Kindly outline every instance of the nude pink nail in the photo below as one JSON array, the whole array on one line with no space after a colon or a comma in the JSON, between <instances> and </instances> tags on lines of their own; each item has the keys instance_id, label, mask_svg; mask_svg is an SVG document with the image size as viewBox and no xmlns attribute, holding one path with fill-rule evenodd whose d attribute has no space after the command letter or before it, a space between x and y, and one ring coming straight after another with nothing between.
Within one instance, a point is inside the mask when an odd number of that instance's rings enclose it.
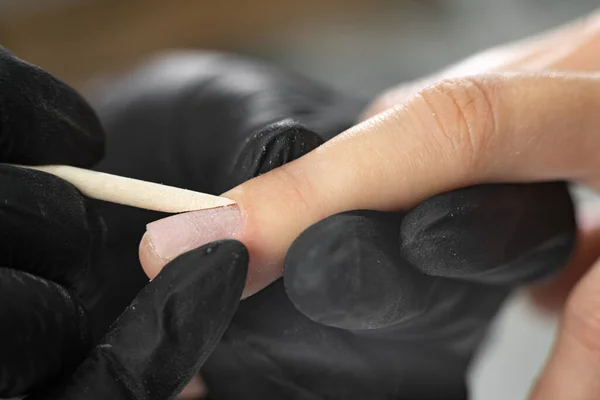
<instances>
[{"instance_id":1,"label":"nude pink nail","mask_svg":"<svg viewBox=\"0 0 600 400\"><path fill-rule=\"evenodd\" d=\"M227 239L238 239L243 227L243 219L238 205L229 206L185 213L172 216L147 224L147 237L157 257L167 261L171 260L184 253L216 240Z\"/></svg>"}]
</instances>

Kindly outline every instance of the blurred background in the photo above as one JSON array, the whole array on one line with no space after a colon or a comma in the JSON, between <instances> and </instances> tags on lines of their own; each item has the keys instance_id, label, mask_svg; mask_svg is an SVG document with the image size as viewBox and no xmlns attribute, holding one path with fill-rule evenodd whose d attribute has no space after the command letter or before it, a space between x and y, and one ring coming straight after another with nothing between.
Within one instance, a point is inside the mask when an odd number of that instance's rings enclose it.
<instances>
[{"instance_id":1,"label":"blurred background","mask_svg":"<svg viewBox=\"0 0 600 400\"><path fill-rule=\"evenodd\" d=\"M598 6L598 0L308 0L299 1L257 0L227 0L211 1L189 0L0 0L0 43L21 57L45 68L83 92L107 77L123 72L163 49L194 48L228 50L264 58L352 93L370 97L392 84L426 75L479 50L539 32L586 14ZM474 400L523 399L540 368L552 343L556 322L554 318L537 314L522 297L517 295L508 304L500 315L487 347L474 367L471 376Z\"/></svg>"}]
</instances>

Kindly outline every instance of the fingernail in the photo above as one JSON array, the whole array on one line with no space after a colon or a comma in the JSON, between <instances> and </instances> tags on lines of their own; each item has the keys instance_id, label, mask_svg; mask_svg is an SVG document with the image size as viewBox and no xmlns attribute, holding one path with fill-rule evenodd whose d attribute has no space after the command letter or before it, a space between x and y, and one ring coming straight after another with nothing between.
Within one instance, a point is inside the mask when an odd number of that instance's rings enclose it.
<instances>
[{"instance_id":1,"label":"fingernail","mask_svg":"<svg viewBox=\"0 0 600 400\"><path fill-rule=\"evenodd\" d=\"M237 239L242 229L243 221L241 213L237 205L230 206L192 212L172 216L148 224L145 237L147 246L153 254L151 258L167 262L186 252L211 242L223 239Z\"/></svg>"}]
</instances>

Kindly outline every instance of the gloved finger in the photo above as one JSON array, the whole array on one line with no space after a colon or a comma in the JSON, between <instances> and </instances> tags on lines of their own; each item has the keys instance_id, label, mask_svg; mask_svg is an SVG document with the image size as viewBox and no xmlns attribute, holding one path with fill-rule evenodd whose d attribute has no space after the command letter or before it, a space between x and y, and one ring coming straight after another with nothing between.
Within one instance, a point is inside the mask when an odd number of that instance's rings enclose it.
<instances>
[{"instance_id":1,"label":"gloved finger","mask_svg":"<svg viewBox=\"0 0 600 400\"><path fill-rule=\"evenodd\" d=\"M25 394L34 389L39 388L60 377L61 373L71 372L84 357L90 344L90 339L84 311L77 299L56 283L24 272L6 268L0 268L0 332L0 398L9 398Z\"/></svg>"},{"instance_id":2,"label":"gloved finger","mask_svg":"<svg viewBox=\"0 0 600 400\"><path fill-rule=\"evenodd\" d=\"M283 278L288 296L297 309L311 319L322 324L343 329L369 330L385 328L392 326L401 327L405 332L412 329L423 334L429 329L436 328L436 334L443 335L443 330L456 332L457 323L462 331L479 331L482 319L489 319L506 293L506 289L489 287L459 280L428 276L409 263L402 255L400 250L399 235L403 214L368 211L356 211L337 214L309 227L293 243L286 257ZM470 317L466 324L464 317L466 308Z\"/></svg>"},{"instance_id":3,"label":"gloved finger","mask_svg":"<svg viewBox=\"0 0 600 400\"><path fill-rule=\"evenodd\" d=\"M102 157L104 149L103 129L95 113L83 98L73 89L44 70L20 60L4 48L0 47L0 162L27 164L32 165L61 163L84 167L88 167L95 163Z\"/></svg>"},{"instance_id":4,"label":"gloved finger","mask_svg":"<svg viewBox=\"0 0 600 400\"><path fill-rule=\"evenodd\" d=\"M452 191L432 197L407 212L403 219L400 230L401 253L404 259L427 275L455 278L489 284L516 285L534 281L553 275L566 265L573 251L577 234L576 229L574 205L565 183L538 183L534 184L514 184L481 185Z\"/></svg>"},{"instance_id":5,"label":"gloved finger","mask_svg":"<svg viewBox=\"0 0 600 400\"><path fill-rule=\"evenodd\" d=\"M134 301L117 320L101 342L75 372L58 386L30 396L27 400L78 400L93 399L138 400L173 399L199 370L214 348L225 331L239 304L247 273L248 253L241 243L234 241L222 241L209 244L184 254L170 262L156 278L140 292Z\"/></svg>"},{"instance_id":6,"label":"gloved finger","mask_svg":"<svg viewBox=\"0 0 600 400\"><path fill-rule=\"evenodd\" d=\"M231 173L230 184L236 186L248 180L261 175L298 158L323 144L324 140L317 134L292 119L286 119L268 125L249 138L239 155Z\"/></svg>"},{"instance_id":7,"label":"gloved finger","mask_svg":"<svg viewBox=\"0 0 600 400\"><path fill-rule=\"evenodd\" d=\"M211 209L213 216L209 222L196 223L193 213L171 217L149 224L140 245L140 259L146 273L151 278L157 274L165 263L179 253L212 241L227 238L239 239L237 224L240 218L235 208ZM233 183L240 183L269 171L300 157L321 145L324 141L318 134L291 120L284 120L269 125L252 136L242 150L228 180ZM247 279L249 287L263 280L261 269L254 269ZM252 256L252 263L260 263L263 254L254 252ZM163 242L164 238L168 238L167 246L157 247L156 242ZM212 226L211 222L222 224L221 226Z\"/></svg>"},{"instance_id":8,"label":"gloved finger","mask_svg":"<svg viewBox=\"0 0 600 400\"><path fill-rule=\"evenodd\" d=\"M479 290L476 286L454 284L457 280L511 287L547 277L564 267L573 249L576 233L573 206L567 187L563 183L482 185L454 191L432 197L405 213L385 213L367 212L338 214L311 227L292 244L285 261L284 280L288 295L297 308L312 319L327 325L352 329L363 329L387 326L417 315L430 319L435 318L435 299L427 288L445 285L450 291ZM471 298L465 293L448 293L437 299L446 305L452 298ZM455 278L448 282L431 280L415 271L431 276ZM434 314L424 316L423 309ZM457 306L457 311L466 309Z\"/></svg>"},{"instance_id":9,"label":"gloved finger","mask_svg":"<svg viewBox=\"0 0 600 400\"><path fill-rule=\"evenodd\" d=\"M328 138L346 129L352 122L348 116L358 115L365 104L307 79L264 62L230 54L204 51L180 51L163 54L114 83L110 93L98 97L95 106L112 140L118 144L119 150L108 155L98 167L104 171L214 194L231 189L231 169L254 134L268 125L287 119L293 119ZM151 161L146 154L153 154Z\"/></svg>"},{"instance_id":10,"label":"gloved finger","mask_svg":"<svg viewBox=\"0 0 600 400\"><path fill-rule=\"evenodd\" d=\"M22 270L56 282L69 289L74 288L87 271L94 257L101 249L103 238L102 222L99 216L91 210L85 198L69 183L50 174L37 171L0 164L0 265Z\"/></svg>"}]
</instances>

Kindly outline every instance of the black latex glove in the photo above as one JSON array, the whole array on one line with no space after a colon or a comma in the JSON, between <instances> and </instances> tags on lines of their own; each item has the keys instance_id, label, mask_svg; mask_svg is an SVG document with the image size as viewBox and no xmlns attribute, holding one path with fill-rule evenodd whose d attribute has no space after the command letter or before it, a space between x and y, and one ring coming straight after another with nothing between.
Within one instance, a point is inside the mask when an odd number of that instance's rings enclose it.
<instances>
[{"instance_id":1,"label":"black latex glove","mask_svg":"<svg viewBox=\"0 0 600 400\"><path fill-rule=\"evenodd\" d=\"M306 230L292 245L285 264L284 277L242 303L223 339L202 370L212 399L466 399L465 377L467 368L503 300L515 286L551 275L564 265L573 245L575 230L572 203L564 183L530 185L500 185L469 188L435 197L404 213L351 212L331 217ZM221 54L184 53L153 62L119 81L97 105L107 130L108 152L100 170L216 194L300 156L352 125L365 104L263 63ZM109 252L114 260L99 271L109 278L112 266L137 263L137 245L147 223L161 215L105 204L101 209L109 227ZM142 284L144 277L130 275L119 288L120 293L132 293L128 288ZM103 313L109 303L109 283L96 294ZM125 297L111 304L116 311L129 299Z\"/></svg>"},{"instance_id":2,"label":"black latex glove","mask_svg":"<svg viewBox=\"0 0 600 400\"><path fill-rule=\"evenodd\" d=\"M201 247L180 256L168 264L154 280L144 288L74 374L70 375L57 385L48 387L31 396L26 400L90 400L100 399L123 400L170 400L175 398L198 371L214 348L233 317L239 303L245 283L248 263L248 253L241 243L234 241L219 241Z\"/></svg>"},{"instance_id":3,"label":"black latex glove","mask_svg":"<svg viewBox=\"0 0 600 400\"><path fill-rule=\"evenodd\" d=\"M45 173L0 164L0 398L22 394L55 378L63 371L72 370L82 359L91 343L85 312L78 298L78 284L86 272L101 240L102 228L100 218L89 209L87 201L69 184ZM97 162L103 154L103 132L96 116L87 103L71 89L48 74L19 60L0 47L0 163L38 164L59 163L85 167Z\"/></svg>"},{"instance_id":4,"label":"black latex glove","mask_svg":"<svg viewBox=\"0 0 600 400\"><path fill-rule=\"evenodd\" d=\"M94 299L88 295L99 287L91 272L103 256L104 227L101 219L87 200L70 184L49 174L0 163L0 399L28 394L27 400L59 399L64 400L109 399L114 400L173 399L198 371L227 327L238 305L246 278L248 257L246 249L241 243L230 241L216 242L178 257L165 268L158 277L145 287L91 353L93 322L87 310ZM0 162L32 165L60 163L88 168L102 157L104 148L103 131L95 113L77 93L47 73L21 61L0 48ZM117 282L126 265L117 265L112 280Z\"/></svg>"}]
</instances>

